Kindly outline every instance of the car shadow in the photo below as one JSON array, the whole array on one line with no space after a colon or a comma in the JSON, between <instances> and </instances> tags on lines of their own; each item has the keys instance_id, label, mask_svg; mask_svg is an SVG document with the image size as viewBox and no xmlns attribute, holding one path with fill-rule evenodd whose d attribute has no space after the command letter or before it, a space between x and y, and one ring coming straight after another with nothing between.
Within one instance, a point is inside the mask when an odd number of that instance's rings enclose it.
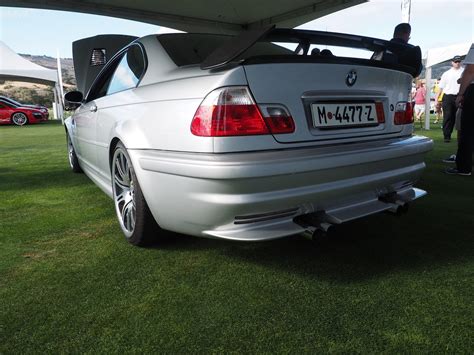
<instances>
[{"instance_id":1,"label":"car shadow","mask_svg":"<svg viewBox=\"0 0 474 355\"><path fill-rule=\"evenodd\" d=\"M36 189L72 187L77 185L94 184L83 174L75 174L70 171L69 167L67 167L47 171L43 170L39 171L31 170L30 171L10 169L11 168L0 169L2 176L0 187L0 191L8 191L12 193L18 190L24 191L26 182L27 182L28 190L32 191Z\"/></svg>"},{"instance_id":2,"label":"car shadow","mask_svg":"<svg viewBox=\"0 0 474 355\"><path fill-rule=\"evenodd\" d=\"M255 264L273 269L278 269L312 279L316 278L334 282L351 283L384 276L388 274L406 270L425 272L444 266L469 260L472 256L472 238L467 232L451 233L447 239L448 233L428 219L424 222L415 217L409 218L382 214L338 226L333 234L315 241L297 235L278 240L263 242L239 242L204 239L178 235L164 243L156 244L156 249L175 250L215 251L220 255L244 263ZM415 229L412 223L419 223Z\"/></svg>"}]
</instances>

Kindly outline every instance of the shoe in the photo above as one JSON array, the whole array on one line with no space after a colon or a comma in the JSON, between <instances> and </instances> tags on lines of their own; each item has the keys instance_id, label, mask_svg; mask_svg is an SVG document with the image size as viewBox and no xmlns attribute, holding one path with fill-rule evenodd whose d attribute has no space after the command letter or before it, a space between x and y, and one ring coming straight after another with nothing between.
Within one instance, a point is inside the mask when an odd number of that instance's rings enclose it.
<instances>
[{"instance_id":1,"label":"shoe","mask_svg":"<svg viewBox=\"0 0 474 355\"><path fill-rule=\"evenodd\" d=\"M451 139L449 138L444 138L444 142L446 143L450 143Z\"/></svg>"},{"instance_id":2,"label":"shoe","mask_svg":"<svg viewBox=\"0 0 474 355\"><path fill-rule=\"evenodd\" d=\"M449 157L442 160L445 163L455 163L456 161L456 155L454 154L450 155Z\"/></svg>"},{"instance_id":3,"label":"shoe","mask_svg":"<svg viewBox=\"0 0 474 355\"><path fill-rule=\"evenodd\" d=\"M446 174L453 175L470 176L471 176L471 172L462 172L460 171L456 168L447 168L445 171Z\"/></svg>"}]
</instances>

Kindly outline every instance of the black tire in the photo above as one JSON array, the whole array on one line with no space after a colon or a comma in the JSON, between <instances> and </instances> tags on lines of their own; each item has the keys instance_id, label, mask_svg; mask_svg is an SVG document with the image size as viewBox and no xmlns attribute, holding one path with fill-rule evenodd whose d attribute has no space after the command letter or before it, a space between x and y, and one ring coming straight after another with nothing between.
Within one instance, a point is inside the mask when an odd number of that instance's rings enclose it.
<instances>
[{"instance_id":1,"label":"black tire","mask_svg":"<svg viewBox=\"0 0 474 355\"><path fill-rule=\"evenodd\" d=\"M79 164L79 163L74 147L69 135L66 131L67 141L68 159L71 170L75 173L82 173L83 171Z\"/></svg>"},{"instance_id":2,"label":"black tire","mask_svg":"<svg viewBox=\"0 0 474 355\"><path fill-rule=\"evenodd\" d=\"M11 123L16 125L18 126L22 126L28 124L29 121L28 120L27 116L22 112L16 112L12 114L11 119Z\"/></svg>"},{"instance_id":3,"label":"black tire","mask_svg":"<svg viewBox=\"0 0 474 355\"><path fill-rule=\"evenodd\" d=\"M125 147L120 141L115 148L111 164L111 175L113 191L113 196L116 214L123 233L127 241L132 244L138 246L146 246L152 244L165 235L166 232L159 227L150 211L144 197L136 176L131 160Z\"/></svg>"}]
</instances>

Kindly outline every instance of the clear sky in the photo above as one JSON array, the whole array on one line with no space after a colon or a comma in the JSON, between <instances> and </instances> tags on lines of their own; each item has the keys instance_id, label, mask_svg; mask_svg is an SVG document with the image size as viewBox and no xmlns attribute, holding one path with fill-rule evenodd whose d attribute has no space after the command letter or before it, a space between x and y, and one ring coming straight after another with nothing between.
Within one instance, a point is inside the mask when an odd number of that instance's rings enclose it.
<instances>
[{"instance_id":1,"label":"clear sky","mask_svg":"<svg viewBox=\"0 0 474 355\"><path fill-rule=\"evenodd\" d=\"M153 33L164 32L164 28L132 21L92 15L44 10L0 7L0 40L19 53L55 56L58 49L61 57L72 57L71 43L75 40L100 34L126 34L140 36ZM474 42L474 0L412 0L411 17L412 33L410 43L420 45L424 53L428 49L463 42ZM372 0L372 1L323 17L301 26L300 28L351 33L386 39L390 39L395 25L401 22L400 0Z\"/></svg>"}]
</instances>

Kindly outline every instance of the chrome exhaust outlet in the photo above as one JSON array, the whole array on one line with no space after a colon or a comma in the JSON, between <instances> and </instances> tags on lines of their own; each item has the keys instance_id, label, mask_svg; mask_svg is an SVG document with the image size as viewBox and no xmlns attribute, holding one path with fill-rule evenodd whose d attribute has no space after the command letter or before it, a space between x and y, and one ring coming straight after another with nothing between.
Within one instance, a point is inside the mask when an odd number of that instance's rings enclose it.
<instances>
[{"instance_id":1,"label":"chrome exhaust outlet","mask_svg":"<svg viewBox=\"0 0 474 355\"><path fill-rule=\"evenodd\" d=\"M315 241L325 238L328 236L328 231L332 229L330 227L327 231L320 227L308 226L302 234L305 238L310 240Z\"/></svg>"},{"instance_id":2,"label":"chrome exhaust outlet","mask_svg":"<svg viewBox=\"0 0 474 355\"><path fill-rule=\"evenodd\" d=\"M392 203L390 203L391 206L387 211L396 215L399 216L408 212L409 204L406 202L399 200L397 200Z\"/></svg>"},{"instance_id":3,"label":"chrome exhaust outlet","mask_svg":"<svg viewBox=\"0 0 474 355\"><path fill-rule=\"evenodd\" d=\"M307 239L308 239L312 240L317 230L317 228L312 226L306 226L304 232L301 234Z\"/></svg>"},{"instance_id":4,"label":"chrome exhaust outlet","mask_svg":"<svg viewBox=\"0 0 474 355\"><path fill-rule=\"evenodd\" d=\"M302 233L304 237L314 241L325 237L330 233L332 233L335 228L333 224L323 221L324 213L315 213L317 214L312 214L300 216L294 219L294 222L301 226L306 230Z\"/></svg>"},{"instance_id":5,"label":"chrome exhaust outlet","mask_svg":"<svg viewBox=\"0 0 474 355\"><path fill-rule=\"evenodd\" d=\"M399 216L408 212L408 205L409 207L408 201L405 201L401 199L402 197L396 193L392 193L379 197L379 200L390 206L386 211Z\"/></svg>"}]
</instances>

